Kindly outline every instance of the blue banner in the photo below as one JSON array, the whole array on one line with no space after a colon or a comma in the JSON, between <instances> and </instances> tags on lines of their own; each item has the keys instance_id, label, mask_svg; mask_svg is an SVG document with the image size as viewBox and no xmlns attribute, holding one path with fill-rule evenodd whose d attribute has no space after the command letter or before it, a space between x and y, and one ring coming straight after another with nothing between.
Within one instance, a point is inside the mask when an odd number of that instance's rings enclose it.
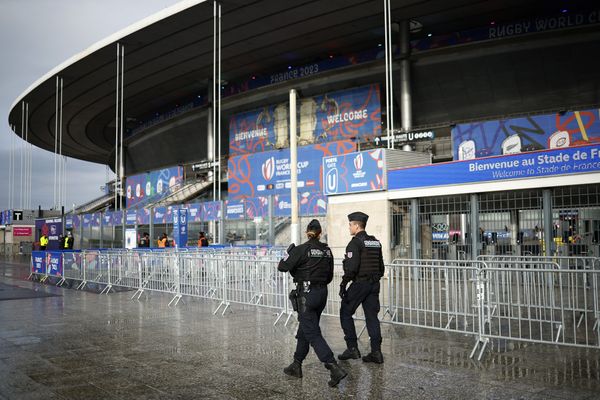
<instances>
[{"instance_id":1,"label":"blue banner","mask_svg":"<svg viewBox=\"0 0 600 400\"><path fill-rule=\"evenodd\" d=\"M247 219L253 219L259 217L265 218L268 217L268 197L258 197L256 198L249 198L245 199L245 213Z\"/></svg>"},{"instance_id":2,"label":"blue banner","mask_svg":"<svg viewBox=\"0 0 600 400\"><path fill-rule=\"evenodd\" d=\"M244 200L226 200L225 203L225 219L244 219Z\"/></svg>"},{"instance_id":3,"label":"blue banner","mask_svg":"<svg viewBox=\"0 0 600 400\"><path fill-rule=\"evenodd\" d=\"M130 210L126 210L126 225L135 225L137 220L137 210L133 209L128 209Z\"/></svg>"},{"instance_id":4,"label":"blue banner","mask_svg":"<svg viewBox=\"0 0 600 400\"><path fill-rule=\"evenodd\" d=\"M549 149L556 149L600 143L600 119L599 110L587 110L581 111L567 112L563 114L550 114L466 124L460 124L452 129L454 160L467 160L489 156L514 154Z\"/></svg>"},{"instance_id":5,"label":"blue banner","mask_svg":"<svg viewBox=\"0 0 600 400\"><path fill-rule=\"evenodd\" d=\"M185 206L188 208L188 218L189 222L202 222L202 204L200 203L192 203Z\"/></svg>"},{"instance_id":6,"label":"blue banner","mask_svg":"<svg viewBox=\"0 0 600 400\"><path fill-rule=\"evenodd\" d=\"M444 163L388 171L388 189L390 190L480 182L531 178L547 176L565 175L587 173L600 171L600 144L570 148L486 158L482 159Z\"/></svg>"},{"instance_id":7,"label":"blue banner","mask_svg":"<svg viewBox=\"0 0 600 400\"><path fill-rule=\"evenodd\" d=\"M50 252L46 252L46 266L47 274L51 276L61 277L63 275L62 252L58 251L57 252L53 251L48 251Z\"/></svg>"},{"instance_id":8,"label":"blue banner","mask_svg":"<svg viewBox=\"0 0 600 400\"><path fill-rule=\"evenodd\" d=\"M218 221L221 217L221 202L217 201L209 202L202 203L202 221Z\"/></svg>"},{"instance_id":9,"label":"blue banner","mask_svg":"<svg viewBox=\"0 0 600 400\"><path fill-rule=\"evenodd\" d=\"M32 261L31 272L33 273L40 274L44 274L46 273L46 269L45 265L46 261L46 252L44 251L32 251Z\"/></svg>"},{"instance_id":10,"label":"blue banner","mask_svg":"<svg viewBox=\"0 0 600 400\"><path fill-rule=\"evenodd\" d=\"M290 192L291 184L290 176L291 172L290 154L289 150L283 150L244 155L236 157L230 157L228 173L229 180L228 191L230 199L265 196L271 194L284 194ZM308 146L298 148L297 162L298 178L298 192L322 192L321 170L323 157L345 154L354 151L356 145L350 141L341 141Z\"/></svg>"},{"instance_id":11,"label":"blue banner","mask_svg":"<svg viewBox=\"0 0 600 400\"><path fill-rule=\"evenodd\" d=\"M78 251L62 251L63 259L63 271L66 269L76 271L81 271L81 253Z\"/></svg>"},{"instance_id":12,"label":"blue banner","mask_svg":"<svg viewBox=\"0 0 600 400\"><path fill-rule=\"evenodd\" d=\"M43 219L35 221L36 234L36 241L39 241L40 234L44 234L48 237L49 241L48 245L46 250L58 250L60 247L59 241L59 237L63 234L63 226L61 218L52 218L50 219Z\"/></svg>"},{"instance_id":13,"label":"blue banner","mask_svg":"<svg viewBox=\"0 0 600 400\"><path fill-rule=\"evenodd\" d=\"M163 206L159 207L154 208L153 223L156 224L165 224L167 220L166 218L167 216L167 208Z\"/></svg>"},{"instance_id":14,"label":"blue banner","mask_svg":"<svg viewBox=\"0 0 600 400\"><path fill-rule=\"evenodd\" d=\"M92 218L92 215L90 214L83 214L81 217L81 219L82 227L86 228L90 226Z\"/></svg>"},{"instance_id":15,"label":"blue banner","mask_svg":"<svg viewBox=\"0 0 600 400\"><path fill-rule=\"evenodd\" d=\"M179 209L173 208L172 212L173 220L173 236L176 248L185 247L187 246L188 233L187 224L187 209L183 208Z\"/></svg>"},{"instance_id":16,"label":"blue banner","mask_svg":"<svg viewBox=\"0 0 600 400\"><path fill-rule=\"evenodd\" d=\"M299 126L298 146L302 146L344 140L364 141L381 136L381 117L380 90L377 84L373 85L299 99L298 104ZM288 108L288 103L282 103L277 105L272 105L256 110L234 115L230 119L230 156L235 156L286 148L289 147Z\"/></svg>"},{"instance_id":17,"label":"blue banner","mask_svg":"<svg viewBox=\"0 0 600 400\"><path fill-rule=\"evenodd\" d=\"M366 151L346 154L342 155L323 158L323 169L324 193L328 195L344 193L350 193L381 190L385 190L385 173L384 169L385 163L384 157L385 153L382 148Z\"/></svg>"},{"instance_id":18,"label":"blue banner","mask_svg":"<svg viewBox=\"0 0 600 400\"><path fill-rule=\"evenodd\" d=\"M126 186L127 208L138 205L142 205L157 201L165 197L170 194L175 190L181 187L183 180L183 167L178 166L155 171L148 173L131 176L126 179Z\"/></svg>"},{"instance_id":19,"label":"blue banner","mask_svg":"<svg viewBox=\"0 0 600 400\"><path fill-rule=\"evenodd\" d=\"M308 195L308 193L303 193L298 196L299 212L299 216L313 216L326 215L327 211L327 200L325 195L321 193L316 193ZM287 194L283 194L274 196L274 215L277 217L286 217L291 216L291 195Z\"/></svg>"}]
</instances>

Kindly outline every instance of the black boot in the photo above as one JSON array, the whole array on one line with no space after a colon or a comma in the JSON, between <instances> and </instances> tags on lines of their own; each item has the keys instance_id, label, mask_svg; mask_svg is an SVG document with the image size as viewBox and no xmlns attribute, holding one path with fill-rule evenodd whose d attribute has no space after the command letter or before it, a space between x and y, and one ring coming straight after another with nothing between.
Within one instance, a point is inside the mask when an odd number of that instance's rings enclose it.
<instances>
[{"instance_id":1,"label":"black boot","mask_svg":"<svg viewBox=\"0 0 600 400\"><path fill-rule=\"evenodd\" d=\"M288 366L288 367L284 368L284 373L290 376L298 378L303 378L301 362L298 361L294 359L293 363Z\"/></svg>"},{"instance_id":2,"label":"black boot","mask_svg":"<svg viewBox=\"0 0 600 400\"><path fill-rule=\"evenodd\" d=\"M363 362L371 362L379 364L382 364L384 361L381 351L376 350L378 351L373 351L367 355L363 357L362 358Z\"/></svg>"},{"instance_id":3,"label":"black boot","mask_svg":"<svg viewBox=\"0 0 600 400\"><path fill-rule=\"evenodd\" d=\"M330 370L330 379L328 383L329 386L332 387L336 386L341 380L347 376L347 372L344 370L334 361L333 363L325 363L325 367L329 370Z\"/></svg>"},{"instance_id":4,"label":"black boot","mask_svg":"<svg viewBox=\"0 0 600 400\"><path fill-rule=\"evenodd\" d=\"M338 359L341 360L355 359L359 359L361 356L360 351L355 347L350 347L352 348L347 348L342 354L338 355Z\"/></svg>"}]
</instances>

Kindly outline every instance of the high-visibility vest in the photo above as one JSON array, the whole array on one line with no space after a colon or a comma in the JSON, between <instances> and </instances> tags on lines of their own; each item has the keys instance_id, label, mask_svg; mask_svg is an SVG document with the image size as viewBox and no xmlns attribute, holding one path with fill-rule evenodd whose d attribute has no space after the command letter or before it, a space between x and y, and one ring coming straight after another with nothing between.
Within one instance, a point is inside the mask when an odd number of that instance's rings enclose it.
<instances>
[{"instance_id":1,"label":"high-visibility vest","mask_svg":"<svg viewBox=\"0 0 600 400\"><path fill-rule=\"evenodd\" d=\"M42 236L40 239L40 245L43 246L47 246L49 241L49 240L46 236Z\"/></svg>"}]
</instances>

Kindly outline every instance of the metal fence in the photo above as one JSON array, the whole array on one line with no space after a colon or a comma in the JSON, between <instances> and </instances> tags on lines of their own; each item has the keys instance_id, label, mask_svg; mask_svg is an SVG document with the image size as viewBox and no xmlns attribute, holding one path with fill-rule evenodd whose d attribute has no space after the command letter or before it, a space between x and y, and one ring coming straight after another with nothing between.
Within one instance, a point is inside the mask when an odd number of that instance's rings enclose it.
<instances>
[{"instance_id":1,"label":"metal fence","mask_svg":"<svg viewBox=\"0 0 600 400\"><path fill-rule=\"evenodd\" d=\"M472 335L476 343L470 356L481 358L490 340L509 340L574 346L600 349L600 261L591 257L537 257L483 256L476 260L438 260L398 259L386 266L386 273L382 280L380 295L383 323L410 326ZM223 315L234 305L262 307L276 311L277 315L274 325L283 320L288 323L293 314L288 299L289 289L293 284L289 275L278 272L276 267L284 249L241 247L209 248L200 249L138 250L87 250L80 252L60 252L58 261L37 252L32 256L32 275L44 280L57 277L59 286L67 282L81 289L92 284L107 295L115 286L135 290L132 299L141 297L143 292L162 292L173 296L169 305L176 304L185 296L209 299L219 302L214 311ZM336 266L324 315L339 316L340 302L337 291L342 275L341 264ZM354 318L363 319L361 310ZM41 265L45 259L48 265Z\"/></svg>"}]
</instances>

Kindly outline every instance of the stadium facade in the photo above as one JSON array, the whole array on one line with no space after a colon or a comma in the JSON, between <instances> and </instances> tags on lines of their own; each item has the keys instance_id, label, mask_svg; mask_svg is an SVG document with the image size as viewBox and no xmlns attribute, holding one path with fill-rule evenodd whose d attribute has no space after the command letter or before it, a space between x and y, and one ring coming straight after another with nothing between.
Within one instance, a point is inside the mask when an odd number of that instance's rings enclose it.
<instances>
[{"instance_id":1,"label":"stadium facade","mask_svg":"<svg viewBox=\"0 0 600 400\"><path fill-rule=\"evenodd\" d=\"M188 245L193 245L198 231L210 231L215 242L238 244L286 244L290 241L291 185L290 127L297 122L297 201L301 227L312 217L323 219L329 243L339 256L348 239L346 214L360 209L371 216L367 230L383 241L386 258L473 258L480 254L599 254L600 234L600 56L595 50L600 39L600 10L585 2L570 2L567 10L560 1L505 2L501 5L471 1L428 2L392 1L390 12L384 12L384 1L314 2L309 1L221 2L184 1L117 33L53 69L24 92L13 104L8 121L21 136L26 122L29 142L53 152L57 136L62 135L62 154L111 166L122 178L107 187L107 193L59 220L37 222L36 231L70 229L76 233L76 247L120 247L134 244L142 231L154 236L174 230L173 215L186 208ZM297 93L297 108L290 109L290 93ZM392 25L385 29L384 20L389 14Z\"/></svg>"}]
</instances>

